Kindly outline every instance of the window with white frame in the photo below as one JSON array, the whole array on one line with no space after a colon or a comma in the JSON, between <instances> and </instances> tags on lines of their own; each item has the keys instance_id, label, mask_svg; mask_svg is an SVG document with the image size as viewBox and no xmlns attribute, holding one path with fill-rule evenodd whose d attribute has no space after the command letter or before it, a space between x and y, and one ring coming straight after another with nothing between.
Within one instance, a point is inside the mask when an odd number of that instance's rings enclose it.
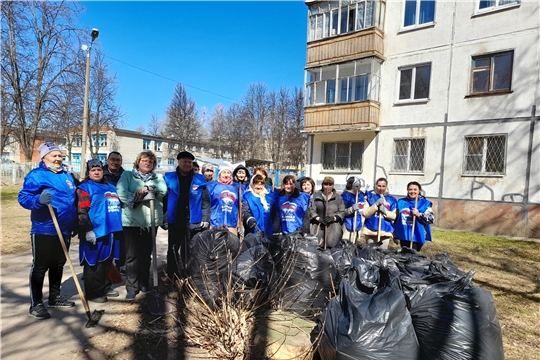
<instances>
[{"instance_id":1,"label":"window with white frame","mask_svg":"<svg viewBox=\"0 0 540 360\"><path fill-rule=\"evenodd\" d=\"M143 139L143 150L150 150L151 148L151 140L147 139Z\"/></svg>"},{"instance_id":2,"label":"window with white frame","mask_svg":"<svg viewBox=\"0 0 540 360\"><path fill-rule=\"evenodd\" d=\"M168 148L171 149L175 149L175 143L168 143Z\"/></svg>"},{"instance_id":3,"label":"window with white frame","mask_svg":"<svg viewBox=\"0 0 540 360\"><path fill-rule=\"evenodd\" d=\"M309 41L318 40L324 38L361 30L376 26L383 29L383 16L379 20L378 14L384 15L385 2L380 0L342 0L340 1L323 1L309 6Z\"/></svg>"},{"instance_id":4,"label":"window with white frame","mask_svg":"<svg viewBox=\"0 0 540 360\"><path fill-rule=\"evenodd\" d=\"M513 6L520 3L520 0L480 0L478 3L478 10L481 11L487 11L505 7L509 6Z\"/></svg>"},{"instance_id":5,"label":"window with white frame","mask_svg":"<svg viewBox=\"0 0 540 360\"><path fill-rule=\"evenodd\" d=\"M395 139L394 142L393 156L392 171L401 172L424 172L425 152L425 139L421 138L411 138L407 139Z\"/></svg>"},{"instance_id":6,"label":"window with white frame","mask_svg":"<svg viewBox=\"0 0 540 360\"><path fill-rule=\"evenodd\" d=\"M82 136L74 136L72 139L72 146L79 147L83 146L82 145Z\"/></svg>"},{"instance_id":7,"label":"window with white frame","mask_svg":"<svg viewBox=\"0 0 540 360\"><path fill-rule=\"evenodd\" d=\"M399 94L399 101L424 100L429 99L430 77L431 73L431 64L421 64L423 65L418 65L399 68L400 75Z\"/></svg>"},{"instance_id":8,"label":"window with white frame","mask_svg":"<svg viewBox=\"0 0 540 360\"><path fill-rule=\"evenodd\" d=\"M505 173L506 145L506 135L483 135L479 136L465 136L465 146L463 168L463 174L480 175L502 175Z\"/></svg>"},{"instance_id":9,"label":"window with white frame","mask_svg":"<svg viewBox=\"0 0 540 360\"><path fill-rule=\"evenodd\" d=\"M305 105L307 106L350 102L370 100L379 101L380 73L380 60L373 58L369 58L356 61L306 70L306 90Z\"/></svg>"},{"instance_id":10,"label":"window with white frame","mask_svg":"<svg viewBox=\"0 0 540 360\"><path fill-rule=\"evenodd\" d=\"M358 141L354 142L342 142L322 143L322 158L323 170L347 171L351 170L362 171L362 157L364 149L364 145L363 141Z\"/></svg>"},{"instance_id":11,"label":"window with white frame","mask_svg":"<svg viewBox=\"0 0 540 360\"><path fill-rule=\"evenodd\" d=\"M162 150L162 141L155 141L154 144L154 151L158 151L161 152Z\"/></svg>"},{"instance_id":12,"label":"window with white frame","mask_svg":"<svg viewBox=\"0 0 540 360\"><path fill-rule=\"evenodd\" d=\"M101 164L106 164L107 162L107 154L105 154L101 153L97 155L97 159L103 163Z\"/></svg>"},{"instance_id":13,"label":"window with white frame","mask_svg":"<svg viewBox=\"0 0 540 360\"><path fill-rule=\"evenodd\" d=\"M484 93L507 92L511 90L512 73L513 63L513 51L504 52L475 56L472 57L471 91L472 94Z\"/></svg>"},{"instance_id":14,"label":"window with white frame","mask_svg":"<svg viewBox=\"0 0 540 360\"><path fill-rule=\"evenodd\" d=\"M435 12L435 0L406 0L404 3L404 15L403 28L407 29L420 26L431 24L434 22Z\"/></svg>"},{"instance_id":15,"label":"window with white frame","mask_svg":"<svg viewBox=\"0 0 540 360\"><path fill-rule=\"evenodd\" d=\"M107 135L101 135L95 136L97 135L92 135L92 146L96 146L96 142L97 144L97 146L100 147L107 146Z\"/></svg>"},{"instance_id":16,"label":"window with white frame","mask_svg":"<svg viewBox=\"0 0 540 360\"><path fill-rule=\"evenodd\" d=\"M175 160L177 159L172 158L168 158L167 160L167 164L170 165L175 165Z\"/></svg>"}]
</instances>

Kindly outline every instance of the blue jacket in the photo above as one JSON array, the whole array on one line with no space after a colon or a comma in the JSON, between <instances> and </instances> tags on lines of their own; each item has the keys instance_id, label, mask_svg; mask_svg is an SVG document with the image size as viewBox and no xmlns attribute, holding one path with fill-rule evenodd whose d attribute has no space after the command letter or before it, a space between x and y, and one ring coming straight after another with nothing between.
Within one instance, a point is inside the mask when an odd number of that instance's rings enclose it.
<instances>
[{"instance_id":1,"label":"blue jacket","mask_svg":"<svg viewBox=\"0 0 540 360\"><path fill-rule=\"evenodd\" d=\"M70 236L75 224L77 213L75 204L76 192L76 188L73 176L63 170L56 173L47 169L44 163L40 162L39 166L28 173L25 178L22 190L18 193L18 201L21 206L31 211L31 219L32 223L31 234L52 235L58 235L50 214L47 204L40 204L39 199L41 192L46 189L51 193L52 200L51 204L54 210L62 233Z\"/></svg>"},{"instance_id":2,"label":"blue jacket","mask_svg":"<svg viewBox=\"0 0 540 360\"><path fill-rule=\"evenodd\" d=\"M395 237L400 240L411 241L412 227L412 218L413 220L412 210L415 206L415 199L403 198L398 201L398 209L397 218L395 224ZM415 224L414 237L413 241L423 244L432 239L431 234L431 229L430 224L426 224L417 217ZM424 198L419 198L418 203L416 207L420 213L424 213L432 207L432 203Z\"/></svg>"},{"instance_id":3,"label":"blue jacket","mask_svg":"<svg viewBox=\"0 0 540 360\"><path fill-rule=\"evenodd\" d=\"M265 198L268 205L268 209L265 209L259 197L255 196L250 190L244 194L243 201L243 207L242 212L244 223L251 217L255 218L258 228L268 236L273 236L272 208L276 198L276 192L266 194ZM252 233L256 232L256 229L246 227L246 233Z\"/></svg>"},{"instance_id":4,"label":"blue jacket","mask_svg":"<svg viewBox=\"0 0 540 360\"><path fill-rule=\"evenodd\" d=\"M280 192L275 203L280 221L281 221L281 230L284 234L288 234L304 228L304 215L307 211L310 199L310 194L298 191L296 188L292 196L283 195L283 191Z\"/></svg>"},{"instance_id":5,"label":"blue jacket","mask_svg":"<svg viewBox=\"0 0 540 360\"><path fill-rule=\"evenodd\" d=\"M79 257L81 265L86 261L89 265L93 266L97 263L108 259L112 256L117 259L119 258L119 250L118 233L122 231L122 221L121 204L114 185L106 183L97 183L93 181L86 181L80 184L78 188L89 194L90 198L88 216L93 228L97 241L95 245L87 242L83 233L80 237ZM83 205L79 200L79 206Z\"/></svg>"},{"instance_id":6,"label":"blue jacket","mask_svg":"<svg viewBox=\"0 0 540 360\"><path fill-rule=\"evenodd\" d=\"M203 204L203 192L206 189L207 183L202 174L194 173L192 179L189 197L189 201L190 223L195 224L204 221L208 221L208 218L204 219L203 212L203 207L207 206L207 204ZM176 171L165 173L164 177L168 188L167 209L167 219L169 224L176 223L177 207L180 194L180 183Z\"/></svg>"},{"instance_id":7,"label":"blue jacket","mask_svg":"<svg viewBox=\"0 0 540 360\"><path fill-rule=\"evenodd\" d=\"M233 183L230 185L223 184L216 181L207 183L207 184L210 197L211 209L210 223L213 228L217 228L224 225L231 228L237 228L239 215L238 212L239 208L238 187L238 183Z\"/></svg>"},{"instance_id":8,"label":"blue jacket","mask_svg":"<svg viewBox=\"0 0 540 360\"><path fill-rule=\"evenodd\" d=\"M365 196L363 192L358 192L358 199L359 209L355 212L357 212L356 219L356 227L354 227L354 216L355 218L354 212L350 215L346 216L343 223L348 231L355 231L353 230L359 231L362 227L362 211L364 207L364 196ZM344 191L341 195L346 208L350 208L352 206L356 203L356 195L349 191Z\"/></svg>"},{"instance_id":9,"label":"blue jacket","mask_svg":"<svg viewBox=\"0 0 540 360\"><path fill-rule=\"evenodd\" d=\"M370 230L374 231L378 231L378 223L379 213L377 212L376 214L365 221L365 227ZM397 200L393 196L389 195L384 195L385 199L385 203L384 205L388 211L395 211L397 207ZM393 222L388 220L383 217L381 225L381 229L383 232L392 233L394 232L394 226ZM381 197L372 190L367 193L368 204L364 206L368 207L376 203L376 201Z\"/></svg>"}]
</instances>

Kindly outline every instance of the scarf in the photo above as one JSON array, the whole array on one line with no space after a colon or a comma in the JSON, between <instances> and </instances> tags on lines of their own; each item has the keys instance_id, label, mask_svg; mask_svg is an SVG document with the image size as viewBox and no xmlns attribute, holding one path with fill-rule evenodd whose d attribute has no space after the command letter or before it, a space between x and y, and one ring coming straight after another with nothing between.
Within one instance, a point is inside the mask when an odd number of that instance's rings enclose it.
<instances>
[{"instance_id":1,"label":"scarf","mask_svg":"<svg viewBox=\"0 0 540 360\"><path fill-rule=\"evenodd\" d=\"M152 172L146 174L142 174L139 170L140 169L133 169L133 173L136 178L140 179L144 182L146 182L149 180L156 179L157 177L154 171L150 171Z\"/></svg>"},{"instance_id":2,"label":"scarf","mask_svg":"<svg viewBox=\"0 0 540 360\"><path fill-rule=\"evenodd\" d=\"M250 182L250 187L248 191L250 191L254 196L259 198L266 212L267 209L268 211L269 205L266 199L266 194L268 194L269 193L266 187L259 193L256 193L253 187L253 184L251 180Z\"/></svg>"},{"instance_id":3,"label":"scarf","mask_svg":"<svg viewBox=\"0 0 540 360\"><path fill-rule=\"evenodd\" d=\"M218 178L218 182L222 184L229 185L231 185L233 181L232 178L226 181L220 178Z\"/></svg>"}]
</instances>

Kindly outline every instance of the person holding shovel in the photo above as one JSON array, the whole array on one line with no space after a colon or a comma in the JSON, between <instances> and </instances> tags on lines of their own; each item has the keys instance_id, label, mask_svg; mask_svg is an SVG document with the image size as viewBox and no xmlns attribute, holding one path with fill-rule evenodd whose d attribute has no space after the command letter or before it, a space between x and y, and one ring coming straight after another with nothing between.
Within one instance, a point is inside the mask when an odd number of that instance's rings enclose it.
<instances>
[{"instance_id":1,"label":"person holding shovel","mask_svg":"<svg viewBox=\"0 0 540 360\"><path fill-rule=\"evenodd\" d=\"M378 247L384 249L388 249L389 241L393 238L394 226L393 222L396 218L397 200L390 194L387 188L388 181L384 178L379 178L376 182L375 189L368 192L366 196L367 203L364 208L363 214L366 219L363 230L364 235L368 244L373 243Z\"/></svg>"},{"instance_id":2,"label":"person holding shovel","mask_svg":"<svg viewBox=\"0 0 540 360\"><path fill-rule=\"evenodd\" d=\"M38 167L32 170L26 175L22 189L18 195L18 202L22 207L31 211L31 237L33 258L30 273L30 303L29 315L39 320L51 318L43 302L43 289L45 274L48 270L49 288L48 307L52 308L67 307L72 307L76 304L61 296L61 288L63 269L66 259L59 236L49 210L49 203L54 210L66 247L69 248L70 240L77 215L75 204L76 188L73 177L62 168L62 153L59 147L51 142L45 142L39 146L38 150L41 160Z\"/></svg>"},{"instance_id":3,"label":"person holding shovel","mask_svg":"<svg viewBox=\"0 0 540 360\"><path fill-rule=\"evenodd\" d=\"M341 196L334 188L334 181L333 177L328 176L323 179L321 190L314 193L311 201L309 210L310 214L311 226L310 233L317 236L319 240L319 246L326 248L331 248L339 243L342 238L343 233L342 228L342 223L346 213L345 205Z\"/></svg>"},{"instance_id":4,"label":"person holding shovel","mask_svg":"<svg viewBox=\"0 0 540 360\"><path fill-rule=\"evenodd\" d=\"M205 176L194 171L192 165L195 158L190 152L182 151L177 156L178 166L174 172L167 172L164 176L168 191L166 199L168 234L167 271L169 278L173 280L180 276L189 257L189 242L195 234L209 228L210 214L210 200L206 184Z\"/></svg>"},{"instance_id":5,"label":"person holding shovel","mask_svg":"<svg viewBox=\"0 0 540 360\"><path fill-rule=\"evenodd\" d=\"M126 299L133 300L140 291L146 293L150 291L149 282L151 259L153 248L152 228L163 225L163 199L167 192L167 186L161 174L155 173L156 164L156 157L152 151L147 150L138 154L131 171L124 171L117 185L117 192L122 203L122 220L126 257L126 288L127 292ZM151 207L154 211L153 217L150 211ZM151 218L156 219L153 225Z\"/></svg>"},{"instance_id":6,"label":"person holding shovel","mask_svg":"<svg viewBox=\"0 0 540 360\"><path fill-rule=\"evenodd\" d=\"M361 190L363 180L355 176L351 176L347 181L346 186L346 190L342 192L341 196L347 209L347 213L343 222L343 239L347 239L354 244L358 244L360 240L359 232L362 228L362 214L364 207L364 200L365 194Z\"/></svg>"},{"instance_id":7,"label":"person holding shovel","mask_svg":"<svg viewBox=\"0 0 540 360\"><path fill-rule=\"evenodd\" d=\"M421 195L422 188L418 182L413 181L407 184L407 197L398 200L397 207L397 219L395 225L395 242L399 241L401 247L411 247L419 251L426 242L432 240L431 233L431 225L434 221L434 215L432 209L432 203Z\"/></svg>"},{"instance_id":8,"label":"person holding shovel","mask_svg":"<svg viewBox=\"0 0 540 360\"><path fill-rule=\"evenodd\" d=\"M111 288L112 283L108 275L109 269L112 265L113 259L118 259L120 254L119 239L122 233L122 217L121 204L115 187L105 180L103 167L100 161L96 159L90 159L86 165L86 176L77 189L77 198L78 226L80 243L79 252L80 263L83 267L85 293L88 300L98 303L108 302L108 297L116 297L120 294Z\"/></svg>"},{"instance_id":9,"label":"person holding shovel","mask_svg":"<svg viewBox=\"0 0 540 360\"><path fill-rule=\"evenodd\" d=\"M219 167L218 180L213 182L207 183L211 206L210 224L213 229L226 228L235 235L239 235L238 230L241 225L239 221L239 184L234 182L232 176L232 168L228 165L224 164Z\"/></svg>"}]
</instances>

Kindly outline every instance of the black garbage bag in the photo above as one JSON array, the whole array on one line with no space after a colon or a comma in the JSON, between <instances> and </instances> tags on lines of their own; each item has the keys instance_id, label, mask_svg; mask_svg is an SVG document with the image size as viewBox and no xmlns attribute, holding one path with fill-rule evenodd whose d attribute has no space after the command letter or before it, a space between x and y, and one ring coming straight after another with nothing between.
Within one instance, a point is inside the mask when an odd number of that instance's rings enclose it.
<instances>
[{"instance_id":1,"label":"black garbage bag","mask_svg":"<svg viewBox=\"0 0 540 360\"><path fill-rule=\"evenodd\" d=\"M284 242L286 248L280 271L280 276L281 280L284 284L283 289L280 293L280 303L282 309L293 312L305 317L313 317L320 313L327 301L326 299L333 291L334 282L337 277L337 273L334 262L330 250L324 250L318 247L318 239L314 236L308 235L294 237L294 241L288 240Z\"/></svg>"},{"instance_id":2,"label":"black garbage bag","mask_svg":"<svg viewBox=\"0 0 540 360\"><path fill-rule=\"evenodd\" d=\"M339 293L336 297L332 298L320 317L319 324L319 330L323 332L318 348L320 358L325 360L344 359L409 360L418 359L419 346L412 324L412 320L407 308L405 297L401 291L393 286L382 284L371 294L364 293L356 289L345 281L340 284ZM386 274L382 278L389 278Z\"/></svg>"},{"instance_id":3,"label":"black garbage bag","mask_svg":"<svg viewBox=\"0 0 540 360\"><path fill-rule=\"evenodd\" d=\"M368 294L371 294L381 286L386 286L391 285L398 289L401 289L400 274L399 270L394 260L388 257L381 260L369 260L362 258L353 258L350 266L348 270L344 275L342 280L353 286L357 289Z\"/></svg>"},{"instance_id":4,"label":"black garbage bag","mask_svg":"<svg viewBox=\"0 0 540 360\"><path fill-rule=\"evenodd\" d=\"M241 245L240 253L248 249L256 246L263 245L268 248L270 248L271 242L265 235L264 232L260 231L260 232L253 233L249 233L245 236L243 241Z\"/></svg>"},{"instance_id":5,"label":"black garbage bag","mask_svg":"<svg viewBox=\"0 0 540 360\"><path fill-rule=\"evenodd\" d=\"M201 232L195 235L190 242L190 257L187 264L187 273L191 277L196 288L200 293L205 302L211 307L219 297L227 293L227 289L233 286L228 284L232 265L232 260L237 256L240 246L240 242L238 237L226 230L218 229L212 229Z\"/></svg>"},{"instance_id":6,"label":"black garbage bag","mask_svg":"<svg viewBox=\"0 0 540 360\"><path fill-rule=\"evenodd\" d=\"M464 277L456 281L442 282L430 285L419 285L415 291L409 294L410 300L410 310L414 326L420 345L420 359L457 360L499 360L504 358L501 328L498 321L493 298L490 292L477 287L471 284L474 271L472 271Z\"/></svg>"},{"instance_id":7,"label":"black garbage bag","mask_svg":"<svg viewBox=\"0 0 540 360\"><path fill-rule=\"evenodd\" d=\"M338 287L341 280L351 266L352 259L358 256L358 249L356 245L346 240L342 239L340 243L335 246L331 248L331 253L334 260L335 264L338 274L338 278L335 282L335 286Z\"/></svg>"},{"instance_id":8,"label":"black garbage bag","mask_svg":"<svg viewBox=\"0 0 540 360\"><path fill-rule=\"evenodd\" d=\"M235 259L233 263L233 275L239 284L235 285L238 287L238 285L242 286L247 289L266 287L270 281L274 267L274 263L269 251L264 245L259 245L250 248L239 254Z\"/></svg>"}]
</instances>

